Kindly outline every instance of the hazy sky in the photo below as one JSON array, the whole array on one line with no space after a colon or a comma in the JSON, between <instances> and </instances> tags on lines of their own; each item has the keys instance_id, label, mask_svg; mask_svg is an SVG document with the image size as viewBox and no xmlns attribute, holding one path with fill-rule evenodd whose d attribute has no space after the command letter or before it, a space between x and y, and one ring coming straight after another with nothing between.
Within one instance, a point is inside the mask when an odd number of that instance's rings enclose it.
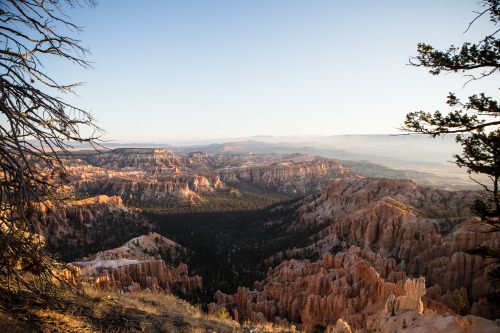
<instances>
[{"instance_id":1,"label":"hazy sky","mask_svg":"<svg viewBox=\"0 0 500 333\"><path fill-rule=\"evenodd\" d=\"M417 44L424 41L441 49L468 40L475 41L494 29L487 20L479 21L467 34L463 33L479 8L475 1L465 0L414 1L258 0L219 0L101 1L98 8L70 11L74 22L87 28L80 37L93 53L88 59L95 62L95 70L85 71L69 64L51 62L45 67L63 82L86 81L86 86L77 89L78 97L69 96L68 100L92 112L106 132L106 138L122 142L172 142L177 140L264 135L314 135L395 133L409 111L447 109L444 103L449 90L463 97L482 91L498 94L497 78L475 82L463 87L466 80L459 74L432 76L425 69L408 66L409 57L416 55Z\"/></svg>"}]
</instances>

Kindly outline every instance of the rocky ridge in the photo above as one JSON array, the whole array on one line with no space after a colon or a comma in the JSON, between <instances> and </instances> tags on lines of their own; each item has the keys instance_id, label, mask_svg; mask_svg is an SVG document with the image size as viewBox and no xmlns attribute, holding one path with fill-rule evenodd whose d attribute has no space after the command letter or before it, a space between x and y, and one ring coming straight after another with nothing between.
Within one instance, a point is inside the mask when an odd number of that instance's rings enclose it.
<instances>
[{"instance_id":1,"label":"rocky ridge","mask_svg":"<svg viewBox=\"0 0 500 333\"><path fill-rule=\"evenodd\" d=\"M154 232L147 233L148 234L133 238L117 248L101 251L99 256L106 258L119 258L138 259L147 256L154 256L169 251L170 262L165 263L168 265L172 265L175 261L184 257L188 256L190 251L186 248L175 242Z\"/></svg>"},{"instance_id":2,"label":"rocky ridge","mask_svg":"<svg viewBox=\"0 0 500 333\"><path fill-rule=\"evenodd\" d=\"M131 238L149 232L152 226L136 211L126 208L119 196L110 196L101 195L80 200L72 201L68 204L59 207L51 206L42 206L31 216L36 232L44 236L48 247L53 251L60 254L63 260L72 261L77 257L81 257L98 251L116 247ZM120 230L119 234L115 230Z\"/></svg>"},{"instance_id":3,"label":"rocky ridge","mask_svg":"<svg viewBox=\"0 0 500 333\"><path fill-rule=\"evenodd\" d=\"M317 159L310 155L294 154L287 155L271 154L230 154L212 155L201 152L191 153L185 156L178 156L165 149L117 149L107 153L96 155L82 155L80 160L70 162L70 179L75 189L82 193L93 194L107 194L120 195L125 201L130 199L165 203L174 200L189 202L200 201L199 195L225 189L229 185L254 190L265 191L269 190L291 196L302 196L317 191L332 179L338 177L353 177L357 175L333 161Z\"/></svg>"},{"instance_id":4,"label":"rocky ridge","mask_svg":"<svg viewBox=\"0 0 500 333\"><path fill-rule=\"evenodd\" d=\"M170 293L174 291L179 292L184 295L192 294L202 290L202 279L198 276L189 276L187 265L182 263L176 268L170 268L158 256L152 257L140 253L144 247L154 248L156 244L168 242L169 246L177 246L173 241L163 238L158 242L150 241L159 237L154 234L149 234L134 239L117 248L101 252L72 263L75 268L75 275L82 281L89 283L99 289L120 292L134 292L145 291Z\"/></svg>"}]
</instances>

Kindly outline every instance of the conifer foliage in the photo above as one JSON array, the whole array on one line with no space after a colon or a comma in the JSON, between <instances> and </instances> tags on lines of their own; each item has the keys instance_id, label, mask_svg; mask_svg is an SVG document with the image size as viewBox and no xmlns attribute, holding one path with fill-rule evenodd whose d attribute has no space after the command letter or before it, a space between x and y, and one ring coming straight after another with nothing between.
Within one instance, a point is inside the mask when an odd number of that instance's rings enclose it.
<instances>
[{"instance_id":1,"label":"conifer foliage","mask_svg":"<svg viewBox=\"0 0 500 333\"><path fill-rule=\"evenodd\" d=\"M465 101L460 100L455 94L449 93L447 104L453 109L445 116L438 110L432 114L424 111L412 112L407 115L402 130L412 133L428 134L433 137L449 134L456 134L456 140L463 148L462 154L454 155L456 164L460 167L466 168L469 174L483 176L479 177L470 176L472 180L481 185L487 194L483 199L476 200L471 209L489 228L487 232L500 233L500 193L499 189L500 163L500 108L496 99L481 93L471 96ZM498 75L500 68L500 39L498 38L500 30L500 0L486 0L480 2L481 7L467 27L466 33L476 21L488 17L493 27L483 39L475 43L466 42L460 47L452 46L446 50L442 51L424 43L418 45L418 55L409 61L413 66L429 68L432 75L438 75L444 72L462 73L469 78L468 83L475 80L484 79ZM483 246L470 250L469 253L493 259L490 275L498 282L500 278L500 249ZM489 300L495 303L500 303L500 296L497 292L488 295Z\"/></svg>"}]
</instances>

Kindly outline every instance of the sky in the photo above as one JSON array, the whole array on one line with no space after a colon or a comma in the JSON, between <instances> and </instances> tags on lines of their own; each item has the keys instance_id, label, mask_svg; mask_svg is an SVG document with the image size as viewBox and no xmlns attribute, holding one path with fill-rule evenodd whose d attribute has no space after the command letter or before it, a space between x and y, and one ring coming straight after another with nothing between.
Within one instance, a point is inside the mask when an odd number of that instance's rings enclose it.
<instances>
[{"instance_id":1,"label":"sky","mask_svg":"<svg viewBox=\"0 0 500 333\"><path fill-rule=\"evenodd\" d=\"M424 1L251 0L228 1L217 0L101 1L97 7L68 11L74 23L86 28L78 38L93 52L86 58L94 63L94 70L84 70L70 63L48 60L44 66L60 83L87 82L76 90L78 96L64 95L66 100L91 112L105 132L104 138L117 142L148 142L165 143L192 140L260 136L265 135L288 136L397 133L407 113L420 110L448 112L446 97L451 90L464 98L472 94L484 91L495 97L498 93L497 77L473 82L464 86L466 79L460 74L433 76L425 69L408 66L410 57L415 56L418 42L425 42L441 49L468 41L477 41L494 28L487 20L480 20L464 35L465 30L479 8L475 1L455 0Z\"/></svg>"}]
</instances>

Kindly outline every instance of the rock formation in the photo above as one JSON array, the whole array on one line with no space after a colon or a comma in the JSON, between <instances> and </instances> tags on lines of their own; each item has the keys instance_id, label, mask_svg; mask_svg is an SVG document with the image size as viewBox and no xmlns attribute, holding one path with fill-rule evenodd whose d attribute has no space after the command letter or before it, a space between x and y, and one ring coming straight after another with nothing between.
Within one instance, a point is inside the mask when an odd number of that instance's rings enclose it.
<instances>
[{"instance_id":1,"label":"rock formation","mask_svg":"<svg viewBox=\"0 0 500 333\"><path fill-rule=\"evenodd\" d=\"M404 284L405 290L405 296L398 296L399 305L399 309L404 310L416 310L420 313L424 312L423 311L423 304L420 298L425 295L426 291L425 282L425 278L422 277L417 279L407 279Z\"/></svg>"},{"instance_id":2,"label":"rock formation","mask_svg":"<svg viewBox=\"0 0 500 333\"><path fill-rule=\"evenodd\" d=\"M73 201L69 204L57 207L50 204L40 205L36 215L33 220L37 233L41 234L50 239L65 237L73 231L67 223L68 219L76 219L81 223L85 221L89 222L95 219L96 216L101 215L107 212L125 212L129 213L128 209L124 207L121 198L117 196L110 197L102 195L81 200Z\"/></svg>"},{"instance_id":3,"label":"rock formation","mask_svg":"<svg viewBox=\"0 0 500 333\"><path fill-rule=\"evenodd\" d=\"M98 253L87 258L71 263L75 266L79 268L78 275L80 279L95 286L100 289L117 291L118 292L136 292L142 290L157 292L170 292L175 291L185 295L191 294L202 290L202 279L198 276L189 276L187 266L181 263L176 269L167 267L163 260L145 255L139 256L140 254L133 244L140 243L143 247L155 234L150 235L139 237L126 243L122 247ZM169 240L169 243L176 244Z\"/></svg>"},{"instance_id":4,"label":"rock formation","mask_svg":"<svg viewBox=\"0 0 500 333\"><path fill-rule=\"evenodd\" d=\"M199 194L224 189L227 184L238 187L258 186L262 191L269 191L297 197L318 191L332 179L339 177L357 177L353 172L331 160L318 160L308 155L293 154L289 155L269 154L229 154L213 155L200 152L181 156L174 155L171 151L164 149L117 149L107 153L96 155L81 155L79 159L69 162L70 178L75 189L83 193L120 195L124 199L164 203L173 200L188 202L200 201Z\"/></svg>"},{"instance_id":5,"label":"rock formation","mask_svg":"<svg viewBox=\"0 0 500 333\"><path fill-rule=\"evenodd\" d=\"M175 269L171 269L166 266L163 260L156 260L152 258L145 257L140 260L129 260L125 259L107 260L97 260L86 262L75 262L72 264L80 268L80 279L95 286L100 289L121 292L137 292L142 290L156 292L165 292L169 293L176 291L185 295L193 293L202 289L202 282L200 276L189 276L186 264L181 264Z\"/></svg>"},{"instance_id":6,"label":"rock formation","mask_svg":"<svg viewBox=\"0 0 500 333\"><path fill-rule=\"evenodd\" d=\"M180 200L191 200L197 196L195 192L212 191L224 187L216 175L212 175L202 176L194 174L182 175L171 175L151 176L143 175L139 176L135 174L117 175L113 173L107 173L99 177L95 177L74 182L74 186L77 191L83 192L92 193L97 191L101 193L111 193L130 198L137 198L137 200L152 200L160 203L172 198Z\"/></svg>"},{"instance_id":7,"label":"rock formation","mask_svg":"<svg viewBox=\"0 0 500 333\"><path fill-rule=\"evenodd\" d=\"M489 307L479 300L484 293L499 291L499 286L493 284L487 273L492 268L487 265L488 259L464 253L469 249L482 245L499 248L500 238L493 233L476 232L486 228L475 219L467 216L467 207L482 193L477 191L444 191L416 185L410 181L383 179L334 179L330 185L322 190L320 198L304 200L304 205L298 210L301 216L292 223L294 229L324 223L329 224L329 235L316 244L329 244L331 248L345 249L352 245L370 249L385 258L394 258L399 262L398 267L410 276L424 276L428 287L439 285L439 295L433 295L431 299L437 301L442 299L441 295L464 289L469 302L471 313L492 318L500 317L500 310Z\"/></svg>"},{"instance_id":8,"label":"rock formation","mask_svg":"<svg viewBox=\"0 0 500 333\"><path fill-rule=\"evenodd\" d=\"M382 332L387 333L398 332L403 329L406 332L426 332L435 333L444 331L449 332L499 332L500 328L495 322L474 316L469 315L465 317L452 315L448 313L440 315L433 311L428 309L423 312L423 304L420 297L426 293L425 284L425 279L422 277L418 279L409 279L405 281L405 294L396 298L391 294L387 300L385 307L385 311L381 311L367 318L367 332Z\"/></svg>"},{"instance_id":9,"label":"rock formation","mask_svg":"<svg viewBox=\"0 0 500 333\"><path fill-rule=\"evenodd\" d=\"M357 329L362 327L367 317L375 311L383 308L388 294L402 292L403 288L401 280L406 276L396 268L396 262L392 259L384 259L372 252L353 247L344 253L337 253L334 257L327 252L319 262L290 260L283 263L268 272L268 277L263 281L255 283L255 291L240 287L235 295L226 295L220 292L216 294L217 302L209 305L209 311L213 313L218 312L221 307L225 307L233 312L237 312L240 321L274 322L286 325L291 324L310 332L315 323L334 324L341 318Z\"/></svg>"},{"instance_id":10,"label":"rock formation","mask_svg":"<svg viewBox=\"0 0 500 333\"><path fill-rule=\"evenodd\" d=\"M146 257L164 254L168 252L170 261L165 263L168 265L172 265L175 261L179 261L191 254L190 251L169 239L155 232L151 232L149 233L132 239L128 241L120 247L106 250L100 252L96 255L92 255L87 258L87 260L104 259L114 260L115 259L138 259Z\"/></svg>"},{"instance_id":11,"label":"rock formation","mask_svg":"<svg viewBox=\"0 0 500 333\"><path fill-rule=\"evenodd\" d=\"M350 326L345 322L341 319L338 319L338 320L335 326L328 326L328 333L350 333L352 332Z\"/></svg>"},{"instance_id":12,"label":"rock formation","mask_svg":"<svg viewBox=\"0 0 500 333\"><path fill-rule=\"evenodd\" d=\"M405 294L396 298L391 294L388 298L385 305L385 312L388 314L394 314L400 311L409 310L417 310L418 313L423 313L424 307L421 298L423 296L426 294L425 282L425 278L422 277L417 279L407 279L404 284Z\"/></svg>"},{"instance_id":13,"label":"rock formation","mask_svg":"<svg viewBox=\"0 0 500 333\"><path fill-rule=\"evenodd\" d=\"M366 327L366 318L385 307L389 296L387 311L414 309L418 313L424 312L424 303L441 310L446 309L446 295L462 291L471 311L495 319L499 314L499 309L485 307L485 302L479 299L484 293L499 290L487 276L486 259L466 254L466 250L481 245L498 246L499 238L492 233L479 233L474 230L483 227L463 209L482 193L467 191L448 191L426 188L404 180L346 178L333 180L330 185L321 191L321 196L313 196L303 199L289 228L293 230L319 225L327 225L328 233L321 233L308 248L292 250L296 258L315 251L321 253L328 250L341 251L334 256L326 253L320 261L296 260L285 261L269 271L267 279L254 283L255 291L240 287L235 295L216 294L217 302L208 306L211 312L223 306L238 314L240 321L248 320L283 323L292 323L308 332L315 323L334 325L340 318L356 329ZM408 281L403 289L403 282L407 275L423 278ZM429 287L434 286L426 297L426 282Z\"/></svg>"},{"instance_id":14,"label":"rock formation","mask_svg":"<svg viewBox=\"0 0 500 333\"><path fill-rule=\"evenodd\" d=\"M109 197L101 195L81 200L73 201L63 206L57 207L50 205L45 206L41 205L37 213L33 215L32 220L38 234L43 235L51 251L58 253L63 260L72 261L77 257L85 256L91 253L115 247L133 237L146 233L151 229L151 225L136 211L124 207L121 198L117 196Z\"/></svg>"},{"instance_id":15,"label":"rock formation","mask_svg":"<svg viewBox=\"0 0 500 333\"><path fill-rule=\"evenodd\" d=\"M331 179L336 178L352 177L356 175L350 170L331 160L311 160L313 161L297 162L288 161L263 167L256 167L238 168L220 171L219 175L220 179L224 182L235 184L242 182L248 182L277 190L278 192L294 196L301 196L312 193L326 185Z\"/></svg>"}]
</instances>

